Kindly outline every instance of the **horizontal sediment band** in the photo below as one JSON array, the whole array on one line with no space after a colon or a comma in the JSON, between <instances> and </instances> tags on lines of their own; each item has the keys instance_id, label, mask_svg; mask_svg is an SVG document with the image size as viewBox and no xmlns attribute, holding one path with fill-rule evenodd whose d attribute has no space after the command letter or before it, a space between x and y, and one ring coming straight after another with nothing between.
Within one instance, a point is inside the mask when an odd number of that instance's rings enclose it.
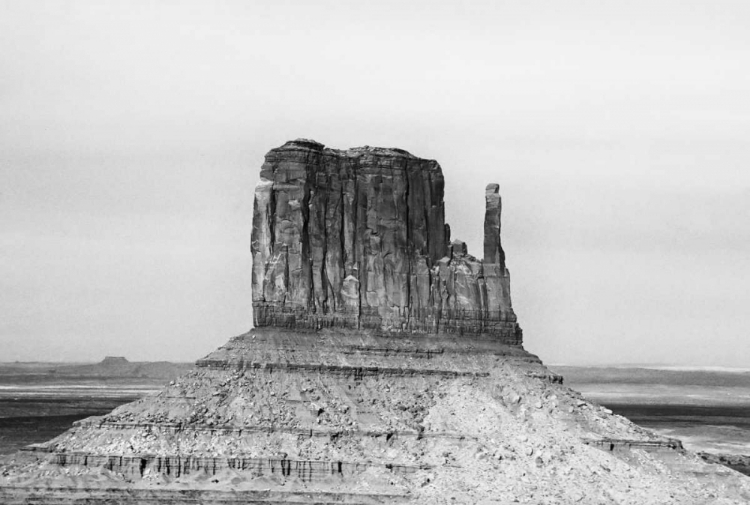
<instances>
[{"instance_id":1,"label":"horizontal sediment band","mask_svg":"<svg viewBox=\"0 0 750 505\"><path fill-rule=\"evenodd\" d=\"M458 377L486 377L490 374L486 372L466 372L446 370L406 368L371 367L340 366L312 364L272 363L264 363L240 359L235 360L201 359L196 362L196 366L213 369L261 369L270 373L276 370L286 372L314 372L328 374L352 376L355 380L371 376L436 376L453 378Z\"/></svg>"},{"instance_id":2,"label":"horizontal sediment band","mask_svg":"<svg viewBox=\"0 0 750 505\"><path fill-rule=\"evenodd\" d=\"M405 335L413 334L438 335L481 336L489 340L495 340L507 345L522 345L522 333L514 313L501 311L463 310L412 309L404 324L383 329L383 320L377 311L371 309L366 311L361 310L356 313L339 312L323 314L313 313L306 307L292 307L271 302L261 302L255 301L253 305L254 323L256 327L273 327L312 331L325 329L377 330L384 335L392 334Z\"/></svg>"},{"instance_id":3,"label":"horizontal sediment band","mask_svg":"<svg viewBox=\"0 0 750 505\"><path fill-rule=\"evenodd\" d=\"M242 427L234 426L221 426L197 424L155 423L142 423L110 422L84 419L75 424L89 429L112 430L121 430L145 428L156 430L166 434L177 434L185 432L195 432L213 435L228 435L240 437L243 435L284 433L306 438L325 438L336 440L347 437L359 437L382 438L387 441L407 439L411 440L434 439L461 441L465 440L476 441L476 437L462 434L445 432L428 432L413 430L386 431L382 430L330 430L253 426ZM42 444L28 446L22 449L29 452L55 452L55 445L47 446Z\"/></svg>"},{"instance_id":4,"label":"horizontal sediment band","mask_svg":"<svg viewBox=\"0 0 750 505\"><path fill-rule=\"evenodd\" d=\"M582 439L585 444L605 450L610 451L637 449L643 449L649 451L660 451L664 450L675 451L681 451L685 449L679 439L666 438L655 440L640 440L620 439L604 438L602 439Z\"/></svg>"},{"instance_id":5,"label":"horizontal sediment band","mask_svg":"<svg viewBox=\"0 0 750 505\"><path fill-rule=\"evenodd\" d=\"M395 493L369 493L325 492L309 490L291 491L273 489L224 491L193 489L142 489L109 487L105 488L4 486L0 488L0 502L4 505L26 505L30 504L61 505L102 503L124 505L180 505L184 504L243 505L260 504L269 505L314 504L383 504L402 503L408 496Z\"/></svg>"},{"instance_id":6,"label":"horizontal sediment band","mask_svg":"<svg viewBox=\"0 0 750 505\"><path fill-rule=\"evenodd\" d=\"M360 473L371 468L383 468L395 474L407 474L432 468L429 464L416 466L391 463L374 463L331 461L296 460L284 458L263 458L236 456L210 457L187 455L154 455L148 454L122 455L79 453L65 453L57 452L50 455L50 462L59 466L78 466L102 468L127 475L144 476L147 472L177 477L194 473L204 473L212 475L224 470L231 470L247 472L256 477L264 475L275 474L285 477L294 477L306 482L310 482L330 476L338 475L346 477Z\"/></svg>"},{"instance_id":7,"label":"horizontal sediment band","mask_svg":"<svg viewBox=\"0 0 750 505\"><path fill-rule=\"evenodd\" d=\"M557 374L550 372L546 372L542 373L540 372L530 371L525 373L528 377L545 381L557 384L563 384L564 378L562 375Z\"/></svg>"}]
</instances>

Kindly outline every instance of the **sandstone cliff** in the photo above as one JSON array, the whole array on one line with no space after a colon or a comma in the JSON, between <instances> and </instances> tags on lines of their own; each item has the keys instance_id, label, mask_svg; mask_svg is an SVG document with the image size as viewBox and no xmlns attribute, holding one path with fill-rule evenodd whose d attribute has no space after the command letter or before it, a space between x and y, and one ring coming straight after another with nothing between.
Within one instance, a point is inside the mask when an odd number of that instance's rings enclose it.
<instances>
[{"instance_id":1,"label":"sandstone cliff","mask_svg":"<svg viewBox=\"0 0 750 505\"><path fill-rule=\"evenodd\" d=\"M418 158L403 150L365 147L346 150L329 149L311 140L295 140L269 152L261 170L261 180L256 188L252 237L253 273L252 289L255 325L310 329L329 327L378 330L393 333L454 333L486 336L511 344L521 344L522 334L511 305L509 275L500 241L500 198L497 183L487 186L483 261L469 255L463 242L450 240L450 229L444 220L444 179L438 162Z\"/></svg>"}]
</instances>

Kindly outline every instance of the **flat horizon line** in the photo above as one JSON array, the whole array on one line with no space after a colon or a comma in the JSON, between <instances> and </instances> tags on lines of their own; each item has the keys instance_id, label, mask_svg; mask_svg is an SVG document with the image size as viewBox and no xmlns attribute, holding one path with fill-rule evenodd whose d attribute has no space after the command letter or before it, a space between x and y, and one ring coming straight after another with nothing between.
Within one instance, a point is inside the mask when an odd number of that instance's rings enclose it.
<instances>
[{"instance_id":1,"label":"flat horizon line","mask_svg":"<svg viewBox=\"0 0 750 505\"><path fill-rule=\"evenodd\" d=\"M694 365L660 364L627 363L621 364L577 364L556 363L552 364L544 364L548 367L565 367L588 368L601 368L624 369L633 368L668 371L694 371L715 372L750 373L750 368L744 367L739 367L712 365Z\"/></svg>"}]
</instances>

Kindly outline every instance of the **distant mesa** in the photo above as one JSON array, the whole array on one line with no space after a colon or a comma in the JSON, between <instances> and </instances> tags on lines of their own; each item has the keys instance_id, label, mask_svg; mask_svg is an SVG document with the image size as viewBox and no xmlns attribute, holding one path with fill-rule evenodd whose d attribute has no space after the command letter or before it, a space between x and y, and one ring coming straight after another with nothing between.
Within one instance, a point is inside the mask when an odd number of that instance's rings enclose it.
<instances>
[{"instance_id":1,"label":"distant mesa","mask_svg":"<svg viewBox=\"0 0 750 505\"><path fill-rule=\"evenodd\" d=\"M124 357L120 356L107 356L98 364L108 366L119 366L128 365L132 364Z\"/></svg>"},{"instance_id":2,"label":"distant mesa","mask_svg":"<svg viewBox=\"0 0 750 505\"><path fill-rule=\"evenodd\" d=\"M157 362L132 362L121 356L108 356L96 363L82 364L56 364L47 372L60 376L90 377L101 379L127 378L168 379L174 378L190 368L190 364L182 363L172 363L163 361Z\"/></svg>"}]
</instances>

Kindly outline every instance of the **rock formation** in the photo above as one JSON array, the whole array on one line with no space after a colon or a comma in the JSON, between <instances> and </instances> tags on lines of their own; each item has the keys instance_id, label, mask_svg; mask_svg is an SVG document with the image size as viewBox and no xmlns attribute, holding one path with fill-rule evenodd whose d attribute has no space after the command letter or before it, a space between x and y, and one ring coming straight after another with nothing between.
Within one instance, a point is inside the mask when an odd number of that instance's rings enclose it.
<instances>
[{"instance_id":1,"label":"rock formation","mask_svg":"<svg viewBox=\"0 0 750 505\"><path fill-rule=\"evenodd\" d=\"M444 218L443 179L439 165L397 149L361 148L339 151L308 140L297 140L268 152L257 187L252 230L254 328L196 362L196 368L168 384L159 394L122 406L107 415L84 420L62 436L30 448L0 469L0 503L366 503L588 503L741 503L750 498L750 481L729 469L706 463L674 441L643 429L580 397L522 347L521 331L511 305L508 273L500 240L501 201L497 184L487 186L483 261L472 257L461 241L452 241Z\"/></svg>"},{"instance_id":2,"label":"rock formation","mask_svg":"<svg viewBox=\"0 0 750 505\"><path fill-rule=\"evenodd\" d=\"M436 161L420 159L402 150L365 147L345 151L326 148L311 140L296 140L270 151L261 170L261 180L256 189L252 238L253 272L252 290L255 327L280 326L301 330L328 328L373 329L388 333L415 334L453 333L484 336L510 344L521 344L522 336L511 305L509 278L500 241L500 200L497 184L488 185L485 224L485 259L481 261L468 254L464 242L450 240L450 229L444 219L444 178Z\"/></svg>"}]
</instances>

